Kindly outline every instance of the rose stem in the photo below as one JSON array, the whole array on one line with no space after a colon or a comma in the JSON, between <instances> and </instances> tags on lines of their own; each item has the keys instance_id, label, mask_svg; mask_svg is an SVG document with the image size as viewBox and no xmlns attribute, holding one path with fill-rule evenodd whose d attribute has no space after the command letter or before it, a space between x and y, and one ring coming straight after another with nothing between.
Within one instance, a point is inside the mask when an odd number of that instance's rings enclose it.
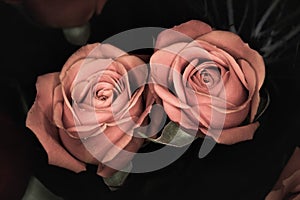
<instances>
[{"instance_id":1,"label":"rose stem","mask_svg":"<svg viewBox=\"0 0 300 200\"><path fill-rule=\"evenodd\" d=\"M264 24L272 12L280 1L281 0L275 0L269 7L264 14L261 19L258 23L254 31L254 36L257 37L257 36L260 32Z\"/></svg>"}]
</instances>

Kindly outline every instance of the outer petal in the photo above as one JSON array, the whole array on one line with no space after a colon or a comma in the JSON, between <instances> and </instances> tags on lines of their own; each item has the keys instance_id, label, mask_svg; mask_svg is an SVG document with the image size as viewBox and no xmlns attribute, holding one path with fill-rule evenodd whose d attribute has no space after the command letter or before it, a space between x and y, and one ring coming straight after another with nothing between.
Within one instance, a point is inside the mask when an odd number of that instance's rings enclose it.
<instances>
[{"instance_id":1,"label":"outer petal","mask_svg":"<svg viewBox=\"0 0 300 200\"><path fill-rule=\"evenodd\" d=\"M263 84L265 77L265 67L263 59L261 55L256 51L250 48L247 44L243 42L239 36L233 33L224 31L213 31L198 38L205 41L206 41L224 50L234 57L236 60L241 59L246 60L255 71L257 84L256 87L256 91L253 97L253 101L252 108L253 110L257 110L259 103L259 91ZM257 113L253 113L254 116Z\"/></svg>"},{"instance_id":2,"label":"outer petal","mask_svg":"<svg viewBox=\"0 0 300 200\"><path fill-rule=\"evenodd\" d=\"M221 130L213 130L215 129L209 130L201 129L201 131L207 135L212 137L218 143L229 145L231 145L240 142L252 139L255 132L259 126L259 122L254 122L256 123L249 124L244 126Z\"/></svg>"},{"instance_id":3,"label":"outer petal","mask_svg":"<svg viewBox=\"0 0 300 200\"><path fill-rule=\"evenodd\" d=\"M248 61L256 72L257 76L258 86L259 89L261 87L264 81L265 75L265 67L263 59L261 55L256 51L250 48L248 44L244 43L241 38L237 35L233 33L226 31L213 31L200 37L198 38L200 39L208 42L224 50L234 57L236 59L243 59Z\"/></svg>"},{"instance_id":4,"label":"outer petal","mask_svg":"<svg viewBox=\"0 0 300 200\"><path fill-rule=\"evenodd\" d=\"M98 168L97 174L104 177L108 177L112 175L116 170L120 170L126 166L132 159L135 154L133 153L138 151L138 150L142 145L144 141L144 139L140 138L132 138L132 139L124 149L112 160L106 163L107 164L102 167L104 168Z\"/></svg>"},{"instance_id":5,"label":"outer petal","mask_svg":"<svg viewBox=\"0 0 300 200\"><path fill-rule=\"evenodd\" d=\"M300 190L300 148L298 147L297 147L286 165L280 175L272 191L266 196L265 200L281 200L285 199L296 200L300 198L299 194ZM290 195L290 198L287 198L288 195ZM294 194L293 198L292 194Z\"/></svg>"},{"instance_id":6,"label":"outer petal","mask_svg":"<svg viewBox=\"0 0 300 200\"><path fill-rule=\"evenodd\" d=\"M44 75L38 77L36 84L36 88L37 92L35 102L37 103L41 110L49 120L52 120L53 116L53 114L52 105L56 103L57 102L53 102L54 98L54 91L56 87L60 84L58 77L59 76L58 73L52 73Z\"/></svg>"},{"instance_id":7,"label":"outer petal","mask_svg":"<svg viewBox=\"0 0 300 200\"><path fill-rule=\"evenodd\" d=\"M78 172L86 170L85 164L79 161L70 155L64 148L61 144L58 134L58 128L53 125L52 116L53 101L54 97L53 94L56 83L57 85L58 74L54 73L39 77L37 84L37 97L33 105L29 111L26 120L26 126L33 131L42 145L45 149L48 155L48 160L49 164L51 164L66 168L73 171Z\"/></svg>"},{"instance_id":8,"label":"outer petal","mask_svg":"<svg viewBox=\"0 0 300 200\"><path fill-rule=\"evenodd\" d=\"M59 78L62 84L63 89L66 93L67 98L70 98L71 95L70 90L71 87L73 82L77 75L83 63L91 60L89 56L94 49L98 47L100 44L98 43L94 43L96 44L92 44L84 46L79 49L74 53L70 56L63 66L59 76Z\"/></svg>"},{"instance_id":9,"label":"outer petal","mask_svg":"<svg viewBox=\"0 0 300 200\"><path fill-rule=\"evenodd\" d=\"M114 59L126 54L127 53L111 45L107 44L93 43L94 44L89 44L80 48L68 58L61 71L60 76L60 80L61 80L63 84L65 89L71 88L71 85L75 78L82 65L83 65L93 60L98 59Z\"/></svg>"},{"instance_id":10,"label":"outer petal","mask_svg":"<svg viewBox=\"0 0 300 200\"><path fill-rule=\"evenodd\" d=\"M160 49L169 45L179 42L190 42L194 39L198 37L211 31L212 31L212 28L207 24L203 22L195 20L190 20L190 21L183 23L178 26L173 27L172 29L168 29L164 31L163 31L158 35L155 47L156 49Z\"/></svg>"}]
</instances>

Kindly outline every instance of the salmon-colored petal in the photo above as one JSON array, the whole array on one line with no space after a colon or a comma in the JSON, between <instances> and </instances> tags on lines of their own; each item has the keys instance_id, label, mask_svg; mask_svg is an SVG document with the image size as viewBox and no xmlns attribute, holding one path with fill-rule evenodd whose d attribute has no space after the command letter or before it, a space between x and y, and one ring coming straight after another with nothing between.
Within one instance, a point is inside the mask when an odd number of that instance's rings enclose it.
<instances>
[{"instance_id":1,"label":"salmon-colored petal","mask_svg":"<svg viewBox=\"0 0 300 200\"><path fill-rule=\"evenodd\" d=\"M239 85L247 86L246 77L245 79L246 74L244 74L241 68L242 67L237 64L238 59L236 59L230 54L222 49L215 46L206 42L206 41L197 40L197 43L203 47L206 51L208 51L209 58L207 59L211 60L216 63L217 66L220 66L221 70L223 76L225 71L226 71L230 72L229 76L233 76L239 79L240 83ZM227 81L233 79L231 78L226 80L227 83ZM223 83L225 84L224 79L222 76L223 79Z\"/></svg>"},{"instance_id":2,"label":"salmon-colored petal","mask_svg":"<svg viewBox=\"0 0 300 200\"><path fill-rule=\"evenodd\" d=\"M107 151L102 160L103 163L106 163L114 159L119 153L123 151L126 146L130 143L133 137L133 133L125 133L119 140L115 142L113 146Z\"/></svg>"},{"instance_id":3,"label":"salmon-colored petal","mask_svg":"<svg viewBox=\"0 0 300 200\"><path fill-rule=\"evenodd\" d=\"M36 86L37 92L35 101L36 101L39 106L41 110L48 118L51 122L53 115L53 103L57 103L55 102L53 102L54 94L53 94L55 89L60 83L58 78L59 74L57 73L50 73L38 77L36 84Z\"/></svg>"},{"instance_id":4,"label":"salmon-colored petal","mask_svg":"<svg viewBox=\"0 0 300 200\"><path fill-rule=\"evenodd\" d=\"M193 118L195 117L190 117L191 115L191 113L189 113L190 115L186 115L186 112L180 108L177 108L172 105L172 104L165 102L163 102L163 104L165 111L170 119L170 120L179 124L181 125L179 126L185 127L183 128L194 130L198 128L199 124L198 119Z\"/></svg>"},{"instance_id":5,"label":"salmon-colored petal","mask_svg":"<svg viewBox=\"0 0 300 200\"><path fill-rule=\"evenodd\" d=\"M75 127L73 126L80 125L80 123L79 119L76 118L76 114L75 114L71 104L68 101L64 96L63 108L63 112L62 119L64 128Z\"/></svg>"},{"instance_id":6,"label":"salmon-colored petal","mask_svg":"<svg viewBox=\"0 0 300 200\"><path fill-rule=\"evenodd\" d=\"M264 81L265 77L265 68L264 61L261 55L256 51L250 48L248 44L244 43L241 38L237 35L233 33L226 31L213 31L209 33L201 36L201 37L197 38L200 39L210 43L226 51L227 52L237 60L238 59L243 59L247 61L255 71L256 72L257 88L260 89Z\"/></svg>"},{"instance_id":7,"label":"salmon-colored petal","mask_svg":"<svg viewBox=\"0 0 300 200\"><path fill-rule=\"evenodd\" d=\"M104 164L103 168L100 169L98 168L97 174L104 177L108 177L112 175L117 170L121 170L128 165L129 162L134 158L135 154L142 145L144 141L145 140L141 138L137 138L133 137L126 147L112 160Z\"/></svg>"},{"instance_id":8,"label":"salmon-colored petal","mask_svg":"<svg viewBox=\"0 0 300 200\"><path fill-rule=\"evenodd\" d=\"M125 55L121 56L117 58L116 57L116 61L122 63L122 66L123 64L127 72L139 66L141 66L145 65L144 61L138 57L134 55ZM138 78L138 77L139 76L135 77Z\"/></svg>"},{"instance_id":9,"label":"salmon-colored petal","mask_svg":"<svg viewBox=\"0 0 300 200\"><path fill-rule=\"evenodd\" d=\"M283 169L275 184L273 188L267 195L264 200L281 200L285 199L290 198L288 199L295 200L299 199L300 185L300 148L296 147L292 155Z\"/></svg>"},{"instance_id":10,"label":"salmon-colored petal","mask_svg":"<svg viewBox=\"0 0 300 200\"><path fill-rule=\"evenodd\" d=\"M100 176L106 178L110 177L115 173L118 171L120 171L120 170L112 168L108 166L106 166L100 163L98 166L97 173Z\"/></svg>"},{"instance_id":11,"label":"salmon-colored petal","mask_svg":"<svg viewBox=\"0 0 300 200\"><path fill-rule=\"evenodd\" d=\"M93 43L94 44L89 44L82 47L70 56L64 65L61 71L60 75L60 79L63 84L63 88L67 91L66 92L68 98L69 96L68 92L72 89L70 89L73 82L78 74L79 71L89 69L97 71L99 69L107 69L112 60L127 53L120 49L109 44ZM87 74L89 75L88 71L80 72L79 76L84 78ZM101 61L102 58L105 61Z\"/></svg>"},{"instance_id":12,"label":"salmon-colored petal","mask_svg":"<svg viewBox=\"0 0 300 200\"><path fill-rule=\"evenodd\" d=\"M289 177L298 170L300 170L300 148L298 147L296 147L293 153L288 162L285 166L280 175L280 176L277 181L274 187L277 188L281 185L283 180Z\"/></svg>"},{"instance_id":13,"label":"salmon-colored petal","mask_svg":"<svg viewBox=\"0 0 300 200\"><path fill-rule=\"evenodd\" d=\"M85 164L81 162L75 158L67 151L65 149L62 145L59 138L58 131L57 127L53 126L51 122L47 118L43 112L38 105L39 104L34 103L28 113L26 121L26 126L31 129L38 139L46 151L48 156L48 160L49 164L55 165L71 170L75 172L80 172L86 170Z\"/></svg>"},{"instance_id":14,"label":"salmon-colored petal","mask_svg":"<svg viewBox=\"0 0 300 200\"><path fill-rule=\"evenodd\" d=\"M217 130L219 129L212 129L208 130L204 128L199 129L205 134L212 137L217 143L225 144L227 145L231 145L240 142L252 139L255 132L259 126L259 122L257 122L243 126L235 127L227 129Z\"/></svg>"},{"instance_id":15,"label":"salmon-colored petal","mask_svg":"<svg viewBox=\"0 0 300 200\"><path fill-rule=\"evenodd\" d=\"M54 89L53 100L53 121L56 126L60 128L65 128L63 122L63 103L64 105L63 101L64 101L62 93L62 89L61 85L59 85Z\"/></svg>"},{"instance_id":16,"label":"salmon-colored petal","mask_svg":"<svg viewBox=\"0 0 300 200\"><path fill-rule=\"evenodd\" d=\"M70 68L67 73L67 78L61 80L64 85L64 89L70 91L71 91L79 84L87 83L91 85L100 82L106 82L114 85L125 73L126 75L126 70L123 65L117 62L115 62L111 59L87 59L83 62L79 62L75 65L79 65L78 69L74 71L74 75L70 74L75 67ZM110 77L110 79L107 78Z\"/></svg>"},{"instance_id":17,"label":"salmon-colored petal","mask_svg":"<svg viewBox=\"0 0 300 200\"><path fill-rule=\"evenodd\" d=\"M248 96L248 100L251 100L250 121L252 123L257 113L260 101L259 91L257 87L257 83L255 71L250 66L250 64L242 59L238 60L238 62L241 67L241 68L246 76L245 77L247 82Z\"/></svg>"},{"instance_id":18,"label":"salmon-colored petal","mask_svg":"<svg viewBox=\"0 0 300 200\"><path fill-rule=\"evenodd\" d=\"M76 51L68 58L63 67L60 73L60 78L61 80L65 78L66 74L66 73L69 69L71 67L77 62L80 60L85 59L83 58L88 58L90 54L96 47L100 45L100 43L96 43L92 44L89 44L84 46L80 48Z\"/></svg>"},{"instance_id":19,"label":"salmon-colored petal","mask_svg":"<svg viewBox=\"0 0 300 200\"><path fill-rule=\"evenodd\" d=\"M108 127L104 130L98 129L94 137L89 137L80 139L71 137L63 131L60 131L60 137L63 143L65 148L70 152L77 158L84 162L89 163L101 162L109 150L111 148L126 134L117 127ZM124 148L130 140L130 138L126 140L121 141Z\"/></svg>"},{"instance_id":20,"label":"salmon-colored petal","mask_svg":"<svg viewBox=\"0 0 300 200\"><path fill-rule=\"evenodd\" d=\"M155 46L156 49L160 49L169 45L180 42L189 42L198 37L211 31L212 31L212 28L207 24L203 22L196 20L191 20L187 22L186 22L174 27L171 29L167 29L163 31L158 35L157 40Z\"/></svg>"},{"instance_id":21,"label":"salmon-colored petal","mask_svg":"<svg viewBox=\"0 0 300 200\"><path fill-rule=\"evenodd\" d=\"M111 58L115 60L116 59L125 55L127 55L129 54L122 50L117 47L107 43L108 44L105 43L101 44L100 44L94 52L93 50L89 56L91 57L100 58L105 58L109 59Z\"/></svg>"},{"instance_id":22,"label":"salmon-colored petal","mask_svg":"<svg viewBox=\"0 0 300 200\"><path fill-rule=\"evenodd\" d=\"M164 86L168 86L169 84L173 82L171 76L169 76L169 71L172 66L172 64L177 55L187 44L185 43L176 43L176 44L169 46L165 49L158 51L157 51L151 56L150 61L150 80L152 80L157 84Z\"/></svg>"},{"instance_id":23,"label":"salmon-colored petal","mask_svg":"<svg viewBox=\"0 0 300 200\"><path fill-rule=\"evenodd\" d=\"M248 92L244 86L242 84L234 72L228 73L230 73L228 77L226 78L226 82L223 83L224 88L222 92L222 90L219 91L222 93L226 93L224 94L225 98L224 99L232 104L233 104L238 106L243 104L248 98ZM224 95L219 95L222 96Z\"/></svg>"},{"instance_id":24,"label":"salmon-colored petal","mask_svg":"<svg viewBox=\"0 0 300 200\"><path fill-rule=\"evenodd\" d=\"M191 106L194 111L194 117L198 119L202 125L207 128L209 127L214 128L230 128L236 126L240 124L244 121L247 116L249 112L249 103L242 106L237 107L229 102L220 98L215 97L204 93L197 93L197 97L198 103ZM207 123L203 123L204 120Z\"/></svg>"},{"instance_id":25,"label":"salmon-colored petal","mask_svg":"<svg viewBox=\"0 0 300 200\"><path fill-rule=\"evenodd\" d=\"M195 39L197 37L212 31L212 28L207 24L201 21L197 20L191 20L189 21L188 21L179 25L173 27L172 29L181 33L185 34L191 38Z\"/></svg>"},{"instance_id":26,"label":"salmon-colored petal","mask_svg":"<svg viewBox=\"0 0 300 200\"><path fill-rule=\"evenodd\" d=\"M166 88L159 85L154 85L154 90L156 93L163 101L172 105L175 107L180 108L184 108L188 107L187 105L180 101L180 99L179 99Z\"/></svg>"}]
</instances>

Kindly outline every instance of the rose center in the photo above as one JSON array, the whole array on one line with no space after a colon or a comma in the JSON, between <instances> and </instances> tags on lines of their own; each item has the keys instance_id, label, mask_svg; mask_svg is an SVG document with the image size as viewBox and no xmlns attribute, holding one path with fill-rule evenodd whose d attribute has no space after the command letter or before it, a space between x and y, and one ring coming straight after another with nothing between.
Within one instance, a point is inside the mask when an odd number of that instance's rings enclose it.
<instances>
[{"instance_id":1,"label":"rose center","mask_svg":"<svg viewBox=\"0 0 300 200\"><path fill-rule=\"evenodd\" d=\"M96 93L96 98L101 101L106 101L109 97L103 93L105 93L105 90L98 90Z\"/></svg>"},{"instance_id":2,"label":"rose center","mask_svg":"<svg viewBox=\"0 0 300 200\"><path fill-rule=\"evenodd\" d=\"M199 74L197 76L199 79L201 85L204 85L209 88L213 87L216 84L220 81L221 77L220 78L221 74L220 69L216 66L210 65L210 63L203 63L208 66L204 67L200 65L199 68L202 67L202 69L197 69L199 70Z\"/></svg>"},{"instance_id":3,"label":"rose center","mask_svg":"<svg viewBox=\"0 0 300 200\"><path fill-rule=\"evenodd\" d=\"M211 81L209 75L209 73L205 70L204 69L201 73L202 79L204 83L209 83Z\"/></svg>"},{"instance_id":4,"label":"rose center","mask_svg":"<svg viewBox=\"0 0 300 200\"><path fill-rule=\"evenodd\" d=\"M208 86L212 86L214 82L214 81L209 72L205 69L200 72L200 73L203 84L204 83Z\"/></svg>"},{"instance_id":5,"label":"rose center","mask_svg":"<svg viewBox=\"0 0 300 200\"><path fill-rule=\"evenodd\" d=\"M109 98L107 97L108 96L102 95L99 97L97 98L102 101L105 101Z\"/></svg>"}]
</instances>

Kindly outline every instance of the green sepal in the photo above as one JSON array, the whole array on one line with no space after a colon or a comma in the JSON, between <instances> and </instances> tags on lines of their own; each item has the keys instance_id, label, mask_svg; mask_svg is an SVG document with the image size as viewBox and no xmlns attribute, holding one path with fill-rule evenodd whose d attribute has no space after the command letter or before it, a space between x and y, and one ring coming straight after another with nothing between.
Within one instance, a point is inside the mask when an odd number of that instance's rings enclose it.
<instances>
[{"instance_id":1,"label":"green sepal","mask_svg":"<svg viewBox=\"0 0 300 200\"><path fill-rule=\"evenodd\" d=\"M191 143L196 139L196 137L182 130L178 124L172 121L170 121L164 128L162 131L161 135L157 138L156 139L150 138L146 138L149 140L153 142L154 142L170 146L178 147L182 147ZM141 135L143 135L142 132Z\"/></svg>"},{"instance_id":2,"label":"green sepal","mask_svg":"<svg viewBox=\"0 0 300 200\"><path fill-rule=\"evenodd\" d=\"M122 170L118 171L115 173L110 177L103 177L103 180L106 185L110 188L110 190L114 191L118 189L123 185L127 178L130 173L132 167L131 162L127 167Z\"/></svg>"}]
</instances>

